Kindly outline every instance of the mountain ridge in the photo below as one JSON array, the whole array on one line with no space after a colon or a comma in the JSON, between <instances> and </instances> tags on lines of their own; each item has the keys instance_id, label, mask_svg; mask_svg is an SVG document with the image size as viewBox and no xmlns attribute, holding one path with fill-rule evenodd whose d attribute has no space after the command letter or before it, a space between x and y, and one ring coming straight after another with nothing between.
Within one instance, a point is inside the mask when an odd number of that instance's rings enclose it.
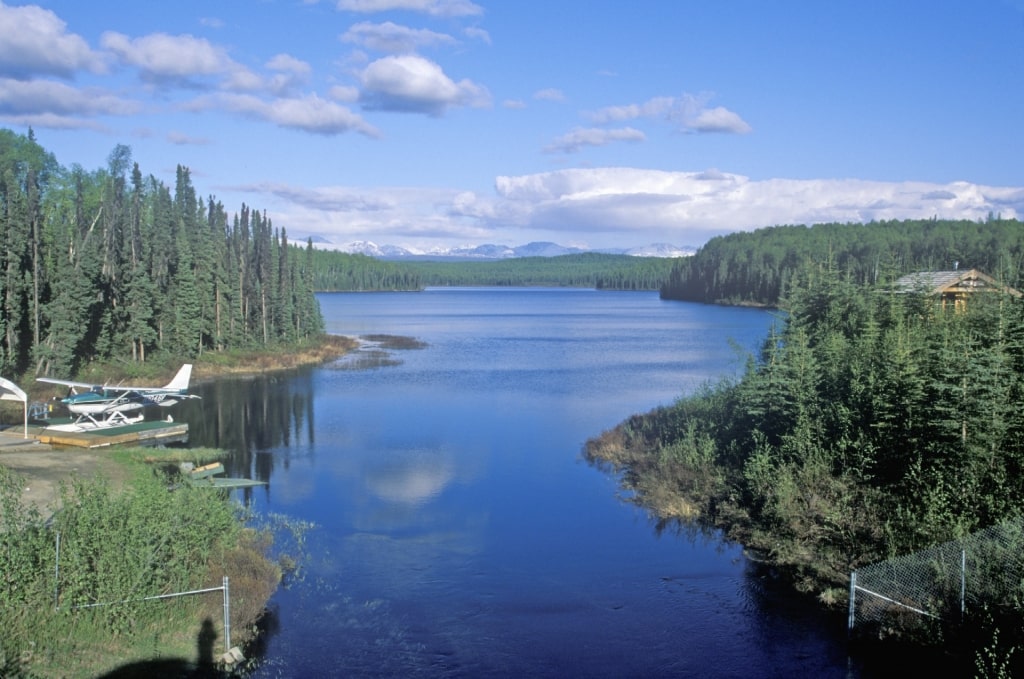
<instances>
[{"instance_id":1,"label":"mountain ridge","mask_svg":"<svg viewBox=\"0 0 1024 679\"><path fill-rule=\"evenodd\" d=\"M322 239L313 239L313 248L363 255L386 260L406 260L451 259L489 261L527 257L550 257L591 252L605 254L622 254L640 257L658 257L673 258L690 256L696 252L696 248L687 246L682 247L664 243L656 243L634 248L609 248L591 249L567 246L545 241L536 241L518 246L510 246L494 244L485 244L474 246L459 246L448 248L434 248L425 251L385 244L379 245L371 241L361 240L340 244Z\"/></svg>"}]
</instances>

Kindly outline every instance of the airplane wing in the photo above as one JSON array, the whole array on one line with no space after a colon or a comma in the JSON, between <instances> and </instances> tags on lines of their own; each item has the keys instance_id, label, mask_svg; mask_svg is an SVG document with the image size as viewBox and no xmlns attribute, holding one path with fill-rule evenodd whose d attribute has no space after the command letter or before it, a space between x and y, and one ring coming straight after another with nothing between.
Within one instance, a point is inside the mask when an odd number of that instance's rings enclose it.
<instances>
[{"instance_id":1,"label":"airplane wing","mask_svg":"<svg viewBox=\"0 0 1024 679\"><path fill-rule=\"evenodd\" d=\"M101 385L98 385L87 383L43 377L37 377L35 381L40 382L55 384L70 387L90 390L93 389L100 389L105 388Z\"/></svg>"},{"instance_id":2,"label":"airplane wing","mask_svg":"<svg viewBox=\"0 0 1024 679\"><path fill-rule=\"evenodd\" d=\"M116 393L133 393L144 396L148 394L171 393L184 392L188 387L192 366L191 364L184 364L169 384L162 387L130 386L124 385L104 385L37 376L36 381L87 390L103 390Z\"/></svg>"}]
</instances>

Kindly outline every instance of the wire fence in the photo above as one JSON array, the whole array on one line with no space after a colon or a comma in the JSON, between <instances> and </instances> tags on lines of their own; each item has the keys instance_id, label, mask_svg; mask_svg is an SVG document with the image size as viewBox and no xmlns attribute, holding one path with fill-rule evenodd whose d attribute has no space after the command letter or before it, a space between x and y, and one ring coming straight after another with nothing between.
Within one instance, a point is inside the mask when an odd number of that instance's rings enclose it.
<instances>
[{"instance_id":1,"label":"wire fence","mask_svg":"<svg viewBox=\"0 0 1024 679\"><path fill-rule=\"evenodd\" d=\"M910 629L937 623L945 625L961 623L970 612L985 607L1015 606L1024 601L1024 519L1016 518L975 533L967 537L914 553L880 562L851 573L848 628L851 634L858 630Z\"/></svg>"},{"instance_id":2,"label":"wire fence","mask_svg":"<svg viewBox=\"0 0 1024 679\"><path fill-rule=\"evenodd\" d=\"M141 602L153 601L191 596L218 591L222 592L224 645L225 654L230 654L233 650L231 643L231 610L230 583L228 575L224 575L220 586L124 599L116 601L100 602L72 605L68 607L73 610L77 610L120 605ZM55 610L60 610L59 604L60 594L60 564L61 534L57 531L55 539L54 587L53 600Z\"/></svg>"}]
</instances>

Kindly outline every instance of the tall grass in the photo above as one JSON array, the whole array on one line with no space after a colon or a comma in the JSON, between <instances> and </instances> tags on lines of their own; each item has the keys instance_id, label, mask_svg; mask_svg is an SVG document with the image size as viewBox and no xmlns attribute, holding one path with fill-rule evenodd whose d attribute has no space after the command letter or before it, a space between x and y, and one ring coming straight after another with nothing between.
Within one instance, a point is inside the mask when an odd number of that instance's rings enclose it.
<instances>
[{"instance_id":1,"label":"tall grass","mask_svg":"<svg viewBox=\"0 0 1024 679\"><path fill-rule=\"evenodd\" d=\"M223 640L221 593L143 602L145 597L220 586L223 574L232 579L232 642L236 645L252 632L266 602L280 578L280 569L266 558L268 539L243 527L239 505L227 501L224 493L175 483L160 473L136 474L127 489L115 492L104 480L74 480L62 488L60 510L46 523L37 511L20 504L21 480L5 468L0 466L0 654L0 676L90 677L130 662L176 658L186 665L197 662L206 648L198 642L200 632Z\"/></svg>"}]
</instances>

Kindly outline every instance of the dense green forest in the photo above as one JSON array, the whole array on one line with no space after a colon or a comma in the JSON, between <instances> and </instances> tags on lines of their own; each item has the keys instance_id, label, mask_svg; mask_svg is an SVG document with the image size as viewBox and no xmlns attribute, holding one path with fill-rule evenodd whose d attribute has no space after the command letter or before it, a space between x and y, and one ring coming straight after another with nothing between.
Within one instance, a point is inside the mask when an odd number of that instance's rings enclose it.
<instances>
[{"instance_id":1,"label":"dense green forest","mask_svg":"<svg viewBox=\"0 0 1024 679\"><path fill-rule=\"evenodd\" d=\"M352 291L398 291L421 290L423 285L417 273L402 264L381 260L361 254L352 254L326 250L315 250L312 254L312 283L315 290L329 292Z\"/></svg>"},{"instance_id":2,"label":"dense green forest","mask_svg":"<svg viewBox=\"0 0 1024 679\"><path fill-rule=\"evenodd\" d=\"M780 305L786 312L740 379L709 386L668 406L632 418L587 444L587 456L624 472L624 483L660 515L693 515L722 528L791 574L802 587L822 593L835 586L842 601L849 573L859 567L946 541L1019 514L1024 507L1024 300L1004 293L977 293L958 311L923 293L896 293L891 287L863 285L833 265L799 270Z\"/></svg>"},{"instance_id":3,"label":"dense green forest","mask_svg":"<svg viewBox=\"0 0 1024 679\"><path fill-rule=\"evenodd\" d=\"M904 274L924 270L944 270L976 268L1012 286L1019 287L1024 269L1024 223L991 216L987 221L917 220L874 222L863 224L818 224L811 226L777 226L712 238L692 257L677 260L661 290L662 298L712 303L776 306L801 270L810 263L829 260L849 281L864 284L884 283Z\"/></svg>"},{"instance_id":4,"label":"dense green forest","mask_svg":"<svg viewBox=\"0 0 1024 679\"><path fill-rule=\"evenodd\" d=\"M674 260L667 258L639 257L598 253L581 253L548 257L527 257L488 261L422 261L406 263L405 266L418 273L426 285L439 286L545 286L632 290L657 290L665 280Z\"/></svg>"},{"instance_id":5,"label":"dense green forest","mask_svg":"<svg viewBox=\"0 0 1024 679\"><path fill-rule=\"evenodd\" d=\"M313 257L313 278L315 289L323 291L417 290L427 286L530 286L583 287L623 290L657 290L663 285L672 267L673 259L596 253L571 254L552 257L528 257L486 261L415 260L409 261L384 261L361 255L317 251Z\"/></svg>"},{"instance_id":6,"label":"dense green forest","mask_svg":"<svg viewBox=\"0 0 1024 679\"><path fill-rule=\"evenodd\" d=\"M67 377L92 360L148 361L155 356L194 357L204 352L299 342L322 334L323 322L313 290L311 242L304 249L288 244L285 228L276 229L266 215L245 205L230 218L220 201L198 198L188 168L178 165L173 191L151 175L145 177L126 146L118 145L111 151L105 168L89 171L77 166L65 168L35 140L31 130L26 136L0 129L0 221L4 240L0 244L0 374L16 378L31 374Z\"/></svg>"}]
</instances>

